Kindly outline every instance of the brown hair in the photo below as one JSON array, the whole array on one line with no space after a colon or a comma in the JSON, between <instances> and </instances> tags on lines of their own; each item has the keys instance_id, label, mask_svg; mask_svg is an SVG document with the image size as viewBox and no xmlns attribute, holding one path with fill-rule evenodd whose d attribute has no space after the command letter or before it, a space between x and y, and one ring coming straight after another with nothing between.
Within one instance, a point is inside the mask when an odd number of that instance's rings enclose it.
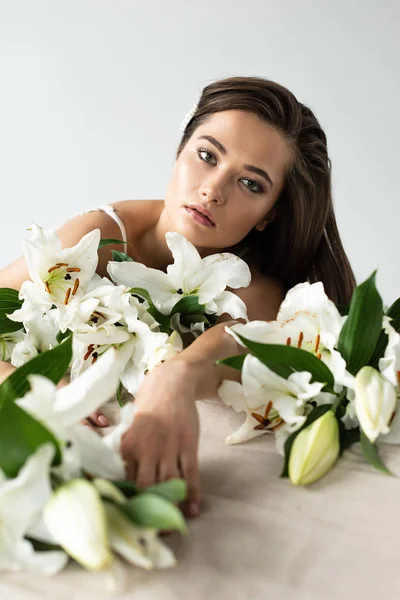
<instances>
[{"instance_id":1,"label":"brown hair","mask_svg":"<svg viewBox=\"0 0 400 600\"><path fill-rule=\"evenodd\" d=\"M327 294L336 304L348 305L355 286L355 278L340 238L333 209L331 186L331 162L328 156L326 136L314 114L310 109L298 101L290 91L277 83L260 77L231 77L214 82L204 88L195 113L187 124L177 151L177 158L196 128L207 120L210 115L219 111L235 109L250 111L275 128L285 139L292 149L293 159L285 175L285 182L275 206L276 211L274 220L261 233L254 228L234 249L239 253L245 249L257 255L261 272L277 279L288 289L300 282L307 280L311 282L322 281Z\"/></svg>"}]
</instances>

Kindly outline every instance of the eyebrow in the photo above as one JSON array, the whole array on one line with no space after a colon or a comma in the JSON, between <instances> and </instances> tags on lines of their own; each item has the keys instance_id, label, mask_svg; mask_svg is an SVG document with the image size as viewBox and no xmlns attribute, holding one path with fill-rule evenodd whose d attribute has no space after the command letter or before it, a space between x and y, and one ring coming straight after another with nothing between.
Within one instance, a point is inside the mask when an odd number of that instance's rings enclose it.
<instances>
[{"instance_id":1,"label":"eyebrow","mask_svg":"<svg viewBox=\"0 0 400 600\"><path fill-rule=\"evenodd\" d=\"M273 187L273 182L267 171L256 166L252 165L245 164L244 167L246 169L257 174L263 178ZM223 155L227 154L226 148L216 139L212 136L208 135L202 135L196 139L203 139L207 140L215 146Z\"/></svg>"}]
</instances>

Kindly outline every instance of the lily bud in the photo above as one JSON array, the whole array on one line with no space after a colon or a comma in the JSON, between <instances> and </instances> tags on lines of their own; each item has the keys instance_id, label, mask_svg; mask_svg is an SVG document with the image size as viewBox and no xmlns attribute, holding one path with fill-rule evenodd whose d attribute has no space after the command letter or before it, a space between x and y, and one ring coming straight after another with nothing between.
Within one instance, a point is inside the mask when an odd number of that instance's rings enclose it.
<instances>
[{"instance_id":1,"label":"lily bud","mask_svg":"<svg viewBox=\"0 0 400 600\"><path fill-rule=\"evenodd\" d=\"M306 485L312 483L325 475L332 467L338 458L340 449L338 423L333 411L329 410L317 419L297 435L291 449L288 468L289 472L289 478L294 485Z\"/></svg>"},{"instance_id":2,"label":"lily bud","mask_svg":"<svg viewBox=\"0 0 400 600\"><path fill-rule=\"evenodd\" d=\"M107 531L107 524L105 511L99 493L93 485L84 479L74 479L58 488L52 495L44 509L44 521L53 536L68 554L87 569L97 571L108 568L113 561L113 556L110 550Z\"/></svg>"},{"instance_id":3,"label":"lily bud","mask_svg":"<svg viewBox=\"0 0 400 600\"><path fill-rule=\"evenodd\" d=\"M370 441L374 443L379 434L384 434L389 432L389 424L395 410L396 402L396 391L392 384L375 369L366 365L358 373L355 378L354 390L355 394L354 406L361 428Z\"/></svg>"}]
</instances>

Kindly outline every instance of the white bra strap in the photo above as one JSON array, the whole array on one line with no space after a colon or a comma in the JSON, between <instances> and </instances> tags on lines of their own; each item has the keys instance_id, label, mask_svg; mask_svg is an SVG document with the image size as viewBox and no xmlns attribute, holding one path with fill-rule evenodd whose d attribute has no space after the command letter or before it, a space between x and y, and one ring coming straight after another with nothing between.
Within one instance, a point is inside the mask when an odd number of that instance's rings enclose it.
<instances>
[{"instance_id":1,"label":"white bra strap","mask_svg":"<svg viewBox=\"0 0 400 600\"><path fill-rule=\"evenodd\" d=\"M127 254L127 235L125 227L115 208L109 205L100 205L100 206L84 211L84 215L90 212L99 211L105 212L108 215L117 223L120 229L121 233L122 240L124 243L124 253Z\"/></svg>"}]
</instances>

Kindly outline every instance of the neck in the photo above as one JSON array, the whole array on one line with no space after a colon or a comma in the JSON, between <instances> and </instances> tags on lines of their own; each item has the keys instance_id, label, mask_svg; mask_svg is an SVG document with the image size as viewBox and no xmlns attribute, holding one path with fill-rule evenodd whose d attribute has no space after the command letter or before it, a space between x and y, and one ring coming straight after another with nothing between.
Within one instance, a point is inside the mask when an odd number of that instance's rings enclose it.
<instances>
[{"instance_id":1,"label":"neck","mask_svg":"<svg viewBox=\"0 0 400 600\"><path fill-rule=\"evenodd\" d=\"M168 217L164 203L160 208L152 222L138 241L138 253L141 262L148 267L160 270L166 272L167 266L173 262L172 254L166 242L165 235L168 231L175 231L173 226ZM199 253L202 258L208 255L224 251L222 249L217 249L205 247L196 247Z\"/></svg>"}]
</instances>

